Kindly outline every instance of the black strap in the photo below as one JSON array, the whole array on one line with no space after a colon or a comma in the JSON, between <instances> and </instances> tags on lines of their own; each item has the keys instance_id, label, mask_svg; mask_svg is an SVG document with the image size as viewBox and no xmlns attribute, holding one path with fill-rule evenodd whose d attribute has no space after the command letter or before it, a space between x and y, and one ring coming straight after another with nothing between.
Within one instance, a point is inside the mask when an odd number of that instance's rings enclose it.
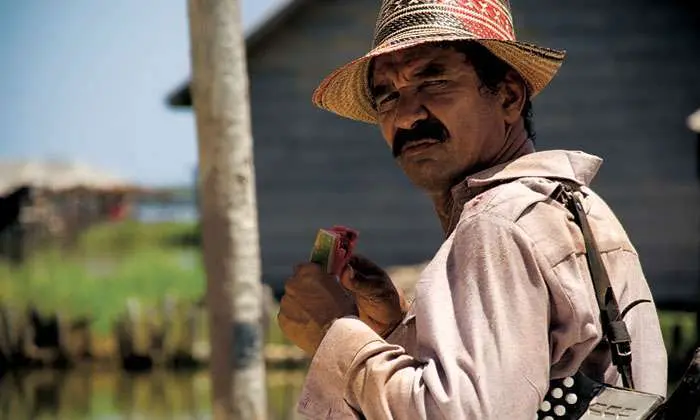
<instances>
[{"instance_id":1,"label":"black strap","mask_svg":"<svg viewBox=\"0 0 700 420\"><path fill-rule=\"evenodd\" d=\"M576 191L567 185L561 183L554 195L556 199L566 206L573 215L575 221L582 231L586 250L586 256L601 316L601 322L603 330L603 335L608 341L612 357L612 362L617 368L622 378L624 387L634 389L632 370L631 338L621 315L618 303L611 286L610 280L585 212L580 196L580 191Z\"/></svg>"}]
</instances>

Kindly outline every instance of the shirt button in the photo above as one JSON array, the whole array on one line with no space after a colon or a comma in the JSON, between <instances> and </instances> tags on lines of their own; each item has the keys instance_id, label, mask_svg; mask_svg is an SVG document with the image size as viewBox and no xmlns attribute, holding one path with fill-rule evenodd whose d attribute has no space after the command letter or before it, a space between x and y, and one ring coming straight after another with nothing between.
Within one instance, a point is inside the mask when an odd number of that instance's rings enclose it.
<instances>
[{"instance_id":1,"label":"shirt button","mask_svg":"<svg viewBox=\"0 0 700 420\"><path fill-rule=\"evenodd\" d=\"M554 413L558 416L564 416L566 413L566 409L564 406L558 405L554 407Z\"/></svg>"},{"instance_id":2,"label":"shirt button","mask_svg":"<svg viewBox=\"0 0 700 420\"><path fill-rule=\"evenodd\" d=\"M572 405L576 403L578 399L576 394L571 393L566 395L565 400L567 403Z\"/></svg>"},{"instance_id":3,"label":"shirt button","mask_svg":"<svg viewBox=\"0 0 700 420\"><path fill-rule=\"evenodd\" d=\"M571 388L574 384L574 380L572 377L568 377L563 380L563 385L567 388Z\"/></svg>"},{"instance_id":4,"label":"shirt button","mask_svg":"<svg viewBox=\"0 0 700 420\"><path fill-rule=\"evenodd\" d=\"M543 401L540 405L540 409L542 412L546 412L550 410L551 408L551 403L548 401Z\"/></svg>"},{"instance_id":5,"label":"shirt button","mask_svg":"<svg viewBox=\"0 0 700 420\"><path fill-rule=\"evenodd\" d=\"M563 390L560 388L554 388L551 392L552 397L553 397L556 399L562 398L563 394Z\"/></svg>"}]
</instances>

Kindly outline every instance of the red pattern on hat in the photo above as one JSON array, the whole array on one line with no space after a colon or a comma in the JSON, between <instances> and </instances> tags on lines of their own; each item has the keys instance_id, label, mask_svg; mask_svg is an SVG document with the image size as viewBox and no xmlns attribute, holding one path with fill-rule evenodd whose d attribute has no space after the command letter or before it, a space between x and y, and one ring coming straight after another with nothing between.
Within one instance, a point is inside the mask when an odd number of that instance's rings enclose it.
<instances>
[{"instance_id":1,"label":"red pattern on hat","mask_svg":"<svg viewBox=\"0 0 700 420\"><path fill-rule=\"evenodd\" d=\"M439 5L461 19L465 29L469 31L478 37L488 39L515 40L515 35L511 18L508 0L396 0L383 3L379 22L389 22L394 14L412 7L422 5Z\"/></svg>"},{"instance_id":2,"label":"red pattern on hat","mask_svg":"<svg viewBox=\"0 0 700 420\"><path fill-rule=\"evenodd\" d=\"M441 4L454 7L454 12L464 14L465 10L471 12L475 15L464 15L463 21L466 27L475 34L487 38L503 39L504 35L490 27L492 26L497 28L501 31L508 35L506 39L511 40L515 39L514 32L507 6L497 0L432 0L431 2L437 4Z\"/></svg>"}]
</instances>

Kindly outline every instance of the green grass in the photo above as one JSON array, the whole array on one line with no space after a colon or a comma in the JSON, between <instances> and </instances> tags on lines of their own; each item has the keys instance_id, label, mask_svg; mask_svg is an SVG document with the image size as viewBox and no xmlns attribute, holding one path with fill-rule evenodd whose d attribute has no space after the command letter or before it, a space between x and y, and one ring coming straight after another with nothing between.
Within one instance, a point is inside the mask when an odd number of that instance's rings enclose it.
<instances>
[{"instance_id":1,"label":"green grass","mask_svg":"<svg viewBox=\"0 0 700 420\"><path fill-rule=\"evenodd\" d=\"M88 316L93 320L93 330L100 335L109 333L114 322L124 310L127 300L135 299L146 305L157 305L167 296L188 300L197 300L203 296L205 288L205 278L198 249L190 246L177 246L184 239L194 234L194 225L172 224L141 225L133 222L97 226L81 238L77 247L69 251L50 248L37 253L19 268L0 263L0 300L13 306L22 307L31 303L44 313L59 312L69 317Z\"/></svg>"},{"instance_id":2,"label":"green grass","mask_svg":"<svg viewBox=\"0 0 700 420\"><path fill-rule=\"evenodd\" d=\"M695 314L691 313L670 311L662 311L659 314L663 337L670 357L678 357L683 358L689 350L691 350L698 342ZM675 348L672 346L674 331L677 327L680 339Z\"/></svg>"},{"instance_id":3,"label":"green grass","mask_svg":"<svg viewBox=\"0 0 700 420\"><path fill-rule=\"evenodd\" d=\"M120 252L148 248L171 248L179 246L187 240L194 240L197 236L196 224L168 222L153 224L144 224L134 221L126 221L124 222L99 225L92 228L80 238L78 248L79 252Z\"/></svg>"}]
</instances>

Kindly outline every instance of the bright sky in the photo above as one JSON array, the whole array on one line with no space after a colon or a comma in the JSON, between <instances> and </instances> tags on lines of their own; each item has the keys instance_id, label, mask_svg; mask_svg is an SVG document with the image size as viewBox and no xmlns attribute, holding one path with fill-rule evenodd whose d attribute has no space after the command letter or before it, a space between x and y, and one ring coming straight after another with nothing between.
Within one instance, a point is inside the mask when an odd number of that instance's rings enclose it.
<instances>
[{"instance_id":1,"label":"bright sky","mask_svg":"<svg viewBox=\"0 0 700 420\"><path fill-rule=\"evenodd\" d=\"M76 0L64 1L22 0L0 2L0 55L2 62L0 85L0 159L17 158L52 158L82 161L143 184L172 185L192 182L196 153L193 115L189 112L177 112L165 107L165 96L185 81L189 74L189 54L186 0ZM250 29L286 0L242 0L244 28Z\"/></svg>"}]
</instances>

